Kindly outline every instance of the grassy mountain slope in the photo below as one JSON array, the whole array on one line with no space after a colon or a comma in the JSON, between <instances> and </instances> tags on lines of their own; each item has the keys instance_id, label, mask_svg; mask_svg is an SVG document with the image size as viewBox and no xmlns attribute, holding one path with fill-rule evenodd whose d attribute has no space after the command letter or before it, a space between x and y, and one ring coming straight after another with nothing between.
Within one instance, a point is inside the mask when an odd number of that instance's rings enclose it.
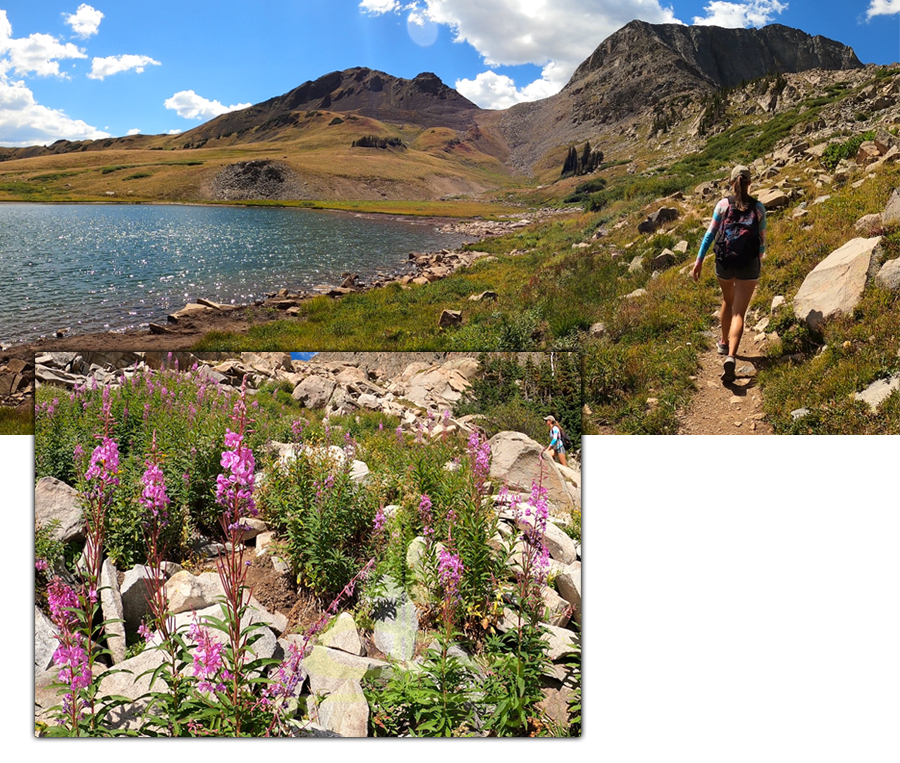
<instances>
[{"instance_id":1,"label":"grassy mountain slope","mask_svg":"<svg viewBox=\"0 0 900 763\"><path fill-rule=\"evenodd\" d=\"M719 293L710 267L696 286L684 270L694 258L716 199L724 192L728 168L739 161L753 164L756 190L764 186L785 188L794 197L788 208L769 212L769 251L761 284L750 310L748 327L765 317L774 295L791 300L809 271L830 252L860 234L853 226L862 216L883 211L892 190L900 185L900 166L888 163L874 171L854 164L826 167L827 157L874 130L900 132L897 104L873 112L878 97L900 85L900 70L876 66L853 73L818 73L790 76L771 112L751 107L771 94L773 80L755 81L728 94L728 107L707 136L698 136L692 126L698 115L687 113L665 131L651 134L651 124L642 124L628 161L585 178L560 180L516 195L533 206L564 203L583 184L574 212L477 245L496 256L434 284L406 289L396 285L336 301L319 298L308 303L300 320L269 323L243 336L211 335L201 344L204 350L235 347L361 349L583 349L588 430L626 433L676 433L678 412L691 400L698 354L711 344ZM822 334L814 335L786 314L767 329L780 335L759 378L768 417L777 432L883 433L900 431L900 405L894 398L875 415L849 395L900 370L900 296L871 285L855 315L829 323ZM637 256L649 260L682 241L688 242L678 264L654 275L650 267L628 268ZM680 210L677 220L653 234L637 234L637 223L664 204ZM463 311L462 327L438 328L438 319L444 307ZM889 230L883 241L886 260L900 256L900 232ZM500 294L497 302L471 302L468 297L489 289ZM789 413L803 406L814 412L797 423ZM782 167L779 160L793 149L800 151ZM625 296L643 287L646 296L629 300ZM681 153L684 144L700 150Z\"/></svg>"},{"instance_id":2,"label":"grassy mountain slope","mask_svg":"<svg viewBox=\"0 0 900 763\"><path fill-rule=\"evenodd\" d=\"M282 198L302 199L432 199L463 194L471 195L510 184L512 177L499 159L462 140L449 128L386 124L370 118L324 111L305 112L298 124L267 136L264 141L233 144L230 140L208 141L201 148L187 149L165 146L147 146L147 141L136 141L131 148L112 147L102 151L80 151L10 160L0 163L0 200L67 201L125 200L130 201L197 201L218 200L210 186L223 169L238 162L262 159L286 164L296 181ZM369 135L399 139L403 146L383 148L352 147L354 141Z\"/></svg>"}]
</instances>

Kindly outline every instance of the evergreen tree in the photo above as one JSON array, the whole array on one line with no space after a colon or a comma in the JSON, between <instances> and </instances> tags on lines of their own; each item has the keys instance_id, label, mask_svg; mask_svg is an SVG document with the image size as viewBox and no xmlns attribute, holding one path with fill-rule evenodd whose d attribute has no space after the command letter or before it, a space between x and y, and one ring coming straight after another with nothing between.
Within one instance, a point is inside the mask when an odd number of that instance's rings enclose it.
<instances>
[{"instance_id":1,"label":"evergreen tree","mask_svg":"<svg viewBox=\"0 0 900 763\"><path fill-rule=\"evenodd\" d=\"M575 149L574 145L569 148L562 170L561 177L566 177L575 174L577 171L577 165L578 161L576 149Z\"/></svg>"},{"instance_id":2,"label":"evergreen tree","mask_svg":"<svg viewBox=\"0 0 900 763\"><path fill-rule=\"evenodd\" d=\"M590 171L591 153L590 141L586 141L579 163L578 172L579 175L585 174Z\"/></svg>"}]
</instances>

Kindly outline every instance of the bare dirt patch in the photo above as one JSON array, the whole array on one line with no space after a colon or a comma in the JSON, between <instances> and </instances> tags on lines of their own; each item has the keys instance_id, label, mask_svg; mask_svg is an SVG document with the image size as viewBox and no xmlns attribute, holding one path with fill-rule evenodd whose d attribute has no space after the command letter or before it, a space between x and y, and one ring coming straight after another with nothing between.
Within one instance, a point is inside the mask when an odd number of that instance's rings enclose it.
<instances>
[{"instance_id":1,"label":"bare dirt patch","mask_svg":"<svg viewBox=\"0 0 900 763\"><path fill-rule=\"evenodd\" d=\"M762 405L762 393L757 384L756 375L767 362L761 345L755 341L754 332L747 330L744 335L736 357L736 381L726 384L721 379L723 357L718 354L714 346L700 357L700 370L696 379L697 393L689 407L679 414L679 434L694 435L769 435L774 433L772 427L766 420Z\"/></svg>"}]
</instances>

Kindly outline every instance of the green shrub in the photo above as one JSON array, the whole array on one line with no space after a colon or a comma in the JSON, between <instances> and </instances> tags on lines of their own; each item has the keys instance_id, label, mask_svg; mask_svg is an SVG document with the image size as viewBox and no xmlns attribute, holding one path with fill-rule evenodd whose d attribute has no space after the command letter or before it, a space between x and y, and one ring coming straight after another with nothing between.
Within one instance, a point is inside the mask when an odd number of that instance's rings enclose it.
<instances>
[{"instance_id":1,"label":"green shrub","mask_svg":"<svg viewBox=\"0 0 900 763\"><path fill-rule=\"evenodd\" d=\"M336 594L347 584L367 558L369 534L375 511L370 495L351 478L352 459L332 456L324 443L311 446L286 465L272 465L258 494L258 505L262 517L285 538L286 557L300 584L319 595Z\"/></svg>"},{"instance_id":2,"label":"green shrub","mask_svg":"<svg viewBox=\"0 0 900 763\"><path fill-rule=\"evenodd\" d=\"M875 131L869 131L864 133L857 135L841 143L829 143L824 152L821 158L821 162L829 171L833 171L841 160L854 158L858 153L860 145L865 141L872 140L875 136Z\"/></svg>"}]
</instances>

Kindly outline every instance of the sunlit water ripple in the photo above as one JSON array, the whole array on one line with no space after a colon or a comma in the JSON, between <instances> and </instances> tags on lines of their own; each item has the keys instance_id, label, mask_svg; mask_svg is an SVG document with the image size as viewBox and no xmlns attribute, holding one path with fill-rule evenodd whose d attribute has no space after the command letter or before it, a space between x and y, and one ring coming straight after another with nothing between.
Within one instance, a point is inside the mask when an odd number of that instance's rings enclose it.
<instances>
[{"instance_id":1,"label":"sunlit water ripple","mask_svg":"<svg viewBox=\"0 0 900 763\"><path fill-rule=\"evenodd\" d=\"M132 328L163 319L167 313L201 297L232 304L248 303L280 288L302 290L339 282L341 273L349 271L368 279L378 272L395 272L401 269L411 251L430 251L461 244L463 237L438 232L433 222L372 218L300 209L138 205L68 205L0 204L0 340L3 344L48 335L61 328L69 328L75 333Z\"/></svg>"}]
</instances>

